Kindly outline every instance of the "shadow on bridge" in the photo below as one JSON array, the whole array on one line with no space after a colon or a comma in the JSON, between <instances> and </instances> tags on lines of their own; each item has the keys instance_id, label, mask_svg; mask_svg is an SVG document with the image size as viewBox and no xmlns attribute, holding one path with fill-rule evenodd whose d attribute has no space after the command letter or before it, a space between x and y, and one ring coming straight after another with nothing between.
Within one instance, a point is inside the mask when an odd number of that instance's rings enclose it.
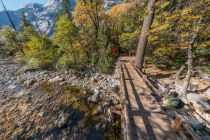
<instances>
[{"instance_id":1,"label":"shadow on bridge","mask_svg":"<svg viewBox=\"0 0 210 140\"><path fill-rule=\"evenodd\" d=\"M132 129L132 140L142 139L140 138L139 138L138 134L142 136L145 136L145 139L148 139L146 138L147 136L149 140L155 140L157 139L154 132L152 127L151 125L148 117L151 116L150 112L146 111L144 108L140 98L138 95L132 79L130 74L125 64L122 65L125 66L121 68L124 69L125 69L127 73L128 77L129 78L125 80L129 80L132 90L132 92L135 98L136 102L138 105L138 110L132 110L131 103L131 101L129 97L128 92L127 86L125 81L123 81L125 86L125 94L127 101L128 99L129 107L128 105L129 109L130 118ZM136 125L134 119L135 116L141 116L144 123L144 125L146 129L146 133L142 130L139 129Z\"/></svg>"}]
</instances>

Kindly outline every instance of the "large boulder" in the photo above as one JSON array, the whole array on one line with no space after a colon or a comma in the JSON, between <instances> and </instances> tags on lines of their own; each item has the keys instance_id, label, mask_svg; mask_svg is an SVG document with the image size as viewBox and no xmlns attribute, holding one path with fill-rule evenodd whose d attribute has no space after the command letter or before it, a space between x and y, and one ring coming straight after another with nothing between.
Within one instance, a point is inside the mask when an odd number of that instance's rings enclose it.
<instances>
[{"instance_id":1,"label":"large boulder","mask_svg":"<svg viewBox=\"0 0 210 140\"><path fill-rule=\"evenodd\" d=\"M187 98L189 102L193 103L194 106L204 111L209 111L210 109L210 100L204 96L202 95L190 93L190 94L187 95Z\"/></svg>"},{"instance_id":2,"label":"large boulder","mask_svg":"<svg viewBox=\"0 0 210 140\"><path fill-rule=\"evenodd\" d=\"M188 89L189 90L194 92L197 91L198 87L198 84L196 83L190 83Z\"/></svg>"},{"instance_id":3,"label":"large boulder","mask_svg":"<svg viewBox=\"0 0 210 140\"><path fill-rule=\"evenodd\" d=\"M176 91L180 93L182 93L183 85L184 85L184 81L176 81L175 83ZM197 83L190 83L187 90L194 92L197 91L198 87Z\"/></svg>"},{"instance_id":4,"label":"large boulder","mask_svg":"<svg viewBox=\"0 0 210 140\"><path fill-rule=\"evenodd\" d=\"M206 80L206 81L210 81L210 74L205 74L199 73L200 78Z\"/></svg>"},{"instance_id":5,"label":"large boulder","mask_svg":"<svg viewBox=\"0 0 210 140\"><path fill-rule=\"evenodd\" d=\"M184 82L182 81L176 81L175 84L176 88L182 89L184 84Z\"/></svg>"},{"instance_id":6,"label":"large boulder","mask_svg":"<svg viewBox=\"0 0 210 140\"><path fill-rule=\"evenodd\" d=\"M210 97L210 88L208 88L205 92L208 97Z\"/></svg>"}]
</instances>

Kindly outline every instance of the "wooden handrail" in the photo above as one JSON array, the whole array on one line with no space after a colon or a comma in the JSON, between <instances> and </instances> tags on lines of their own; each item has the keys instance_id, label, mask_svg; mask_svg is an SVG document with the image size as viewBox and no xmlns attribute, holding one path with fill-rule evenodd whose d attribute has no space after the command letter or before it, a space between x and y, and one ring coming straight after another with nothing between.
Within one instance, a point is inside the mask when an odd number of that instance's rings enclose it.
<instances>
[{"instance_id":1,"label":"wooden handrail","mask_svg":"<svg viewBox=\"0 0 210 140\"><path fill-rule=\"evenodd\" d=\"M126 93L125 87L126 85L124 84L125 80L125 78L122 67L122 63L120 66L121 74L121 82L120 82L122 90L121 93L122 91L121 95L122 93L122 98L121 102L122 101L121 103L123 108L122 112L124 117L124 124L125 122L124 127L124 140L131 140L131 126L129 113L128 104L124 103L126 100L126 96L125 91Z\"/></svg>"},{"instance_id":2,"label":"wooden handrail","mask_svg":"<svg viewBox=\"0 0 210 140\"><path fill-rule=\"evenodd\" d=\"M130 61L131 66L137 71L137 75L138 73L140 77L139 78L141 77L145 82L149 89L151 86L152 88L156 93L158 91L151 83L147 78L147 76L142 73L137 66L136 66ZM150 86L150 87L149 88L149 86Z\"/></svg>"}]
</instances>

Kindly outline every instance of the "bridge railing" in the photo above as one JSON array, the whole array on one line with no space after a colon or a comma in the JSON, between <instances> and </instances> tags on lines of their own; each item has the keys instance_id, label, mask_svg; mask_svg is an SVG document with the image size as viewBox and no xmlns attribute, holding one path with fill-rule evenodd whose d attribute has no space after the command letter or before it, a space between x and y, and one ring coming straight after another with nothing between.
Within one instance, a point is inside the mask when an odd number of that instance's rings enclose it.
<instances>
[{"instance_id":1,"label":"bridge railing","mask_svg":"<svg viewBox=\"0 0 210 140\"><path fill-rule=\"evenodd\" d=\"M127 89L125 80L125 76L123 72L122 64L120 64L120 69L121 73L120 77L121 93L121 99L122 109L121 113L122 113L121 117L121 121L122 125L123 133L124 140L132 140L131 133L132 127L131 127L129 111L129 104L127 98Z\"/></svg>"}]
</instances>

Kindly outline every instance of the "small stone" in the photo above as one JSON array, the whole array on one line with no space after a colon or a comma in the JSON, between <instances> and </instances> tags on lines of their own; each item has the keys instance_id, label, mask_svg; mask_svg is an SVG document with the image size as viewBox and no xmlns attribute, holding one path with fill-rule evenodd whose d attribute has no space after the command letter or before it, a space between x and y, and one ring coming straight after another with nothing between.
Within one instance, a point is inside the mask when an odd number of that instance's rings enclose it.
<instances>
[{"instance_id":1,"label":"small stone","mask_svg":"<svg viewBox=\"0 0 210 140\"><path fill-rule=\"evenodd\" d=\"M65 136L61 138L63 139L61 140L67 140L67 137Z\"/></svg>"},{"instance_id":2,"label":"small stone","mask_svg":"<svg viewBox=\"0 0 210 140\"><path fill-rule=\"evenodd\" d=\"M108 120L109 122L113 122L113 115L111 115L113 114L109 115Z\"/></svg>"},{"instance_id":3,"label":"small stone","mask_svg":"<svg viewBox=\"0 0 210 140\"><path fill-rule=\"evenodd\" d=\"M61 115L61 119L60 120L56 120L55 124L56 124L57 127L62 128L63 127L68 123L69 119L69 114L66 113Z\"/></svg>"},{"instance_id":4,"label":"small stone","mask_svg":"<svg viewBox=\"0 0 210 140\"><path fill-rule=\"evenodd\" d=\"M27 121L20 121L19 123L18 121L18 126L22 126L26 124L24 123Z\"/></svg>"},{"instance_id":5,"label":"small stone","mask_svg":"<svg viewBox=\"0 0 210 140\"><path fill-rule=\"evenodd\" d=\"M36 81L33 79L32 79L26 82L27 87L28 86L32 86Z\"/></svg>"},{"instance_id":6,"label":"small stone","mask_svg":"<svg viewBox=\"0 0 210 140\"><path fill-rule=\"evenodd\" d=\"M95 88L95 89L92 90L92 93L95 94L99 94L99 90Z\"/></svg>"},{"instance_id":7,"label":"small stone","mask_svg":"<svg viewBox=\"0 0 210 140\"><path fill-rule=\"evenodd\" d=\"M101 126L101 123L97 123L99 124L96 124L95 128L97 129L95 130L99 130Z\"/></svg>"},{"instance_id":8,"label":"small stone","mask_svg":"<svg viewBox=\"0 0 210 140\"><path fill-rule=\"evenodd\" d=\"M98 108L98 112L101 113L103 112L103 110L102 106L99 105Z\"/></svg>"},{"instance_id":9,"label":"small stone","mask_svg":"<svg viewBox=\"0 0 210 140\"><path fill-rule=\"evenodd\" d=\"M84 90L84 95L85 95L89 92L87 90Z\"/></svg>"},{"instance_id":10,"label":"small stone","mask_svg":"<svg viewBox=\"0 0 210 140\"><path fill-rule=\"evenodd\" d=\"M41 117L45 116L47 114L44 112L40 112L39 115Z\"/></svg>"},{"instance_id":11,"label":"small stone","mask_svg":"<svg viewBox=\"0 0 210 140\"><path fill-rule=\"evenodd\" d=\"M97 103L99 102L99 95L97 94L96 94L92 95L92 96L88 98L88 101L91 101Z\"/></svg>"},{"instance_id":12,"label":"small stone","mask_svg":"<svg viewBox=\"0 0 210 140\"><path fill-rule=\"evenodd\" d=\"M111 87L111 90L115 92L116 93L118 93L119 89L119 86L117 85L115 85Z\"/></svg>"},{"instance_id":13,"label":"small stone","mask_svg":"<svg viewBox=\"0 0 210 140\"><path fill-rule=\"evenodd\" d=\"M95 77L92 77L91 80L93 82L97 82L99 80Z\"/></svg>"}]
</instances>

